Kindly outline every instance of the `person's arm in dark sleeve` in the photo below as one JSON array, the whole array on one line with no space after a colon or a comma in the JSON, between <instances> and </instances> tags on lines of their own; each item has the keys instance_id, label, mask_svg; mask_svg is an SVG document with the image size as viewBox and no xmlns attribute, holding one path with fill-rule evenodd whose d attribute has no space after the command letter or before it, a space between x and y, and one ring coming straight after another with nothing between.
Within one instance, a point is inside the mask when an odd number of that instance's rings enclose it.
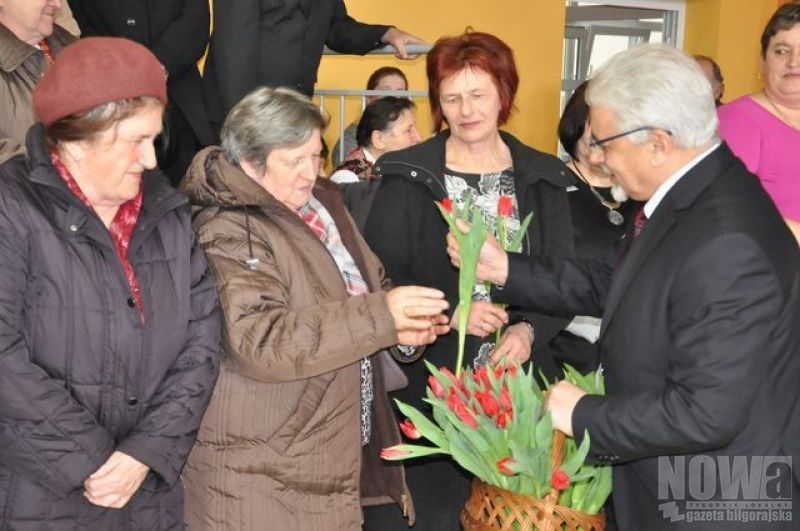
<instances>
[{"instance_id":1,"label":"person's arm in dark sleeve","mask_svg":"<svg viewBox=\"0 0 800 531\"><path fill-rule=\"evenodd\" d=\"M491 295L493 300L538 311L552 313L556 315L580 315L601 316L610 285L614 267L613 263L602 260L586 259L557 259L508 253L508 279L503 287L493 286Z\"/></svg>"},{"instance_id":2,"label":"person's arm in dark sleeve","mask_svg":"<svg viewBox=\"0 0 800 531\"><path fill-rule=\"evenodd\" d=\"M327 46L336 52L362 55L383 45L381 39L391 26L365 24L357 21L348 15L343 0L334 0L334 10L326 41Z\"/></svg>"},{"instance_id":3,"label":"person's arm in dark sleeve","mask_svg":"<svg viewBox=\"0 0 800 531\"><path fill-rule=\"evenodd\" d=\"M108 35L108 30L97 26L92 22L91 17L87 16L87 12L92 9L91 2L87 3L86 0L69 0L69 6L72 12L73 16L79 27L81 32L81 37L100 36Z\"/></svg>"},{"instance_id":4,"label":"person's arm in dark sleeve","mask_svg":"<svg viewBox=\"0 0 800 531\"><path fill-rule=\"evenodd\" d=\"M184 0L182 13L177 19L173 20L157 41L153 43L151 50L165 67L170 76L174 78L180 77L191 68L197 68L197 61L202 57L209 39L210 17L208 0Z\"/></svg>"},{"instance_id":5,"label":"person's arm in dark sleeve","mask_svg":"<svg viewBox=\"0 0 800 531\"><path fill-rule=\"evenodd\" d=\"M636 394L613 396L583 396L573 410L572 427L578 439L587 430L591 440L591 457L621 462L659 455L693 453L725 446L743 429L752 403L761 386L770 384L764 380L763 353L770 350L772 324L777 320L786 297L769 262L756 242L742 235L730 234L712 240L688 257L669 294L672 339L663 387Z\"/></svg>"},{"instance_id":6,"label":"person's arm in dark sleeve","mask_svg":"<svg viewBox=\"0 0 800 531\"><path fill-rule=\"evenodd\" d=\"M555 260L572 257L574 253L574 231L572 224L569 204L566 192L563 188L552 189L547 188L548 197L547 202L549 211L548 222L544 236L543 255ZM510 325L521 321L529 323L533 327L534 337L534 350L543 349L562 330L568 325L572 317L571 313L543 311L538 312L522 306L513 306L508 308Z\"/></svg>"},{"instance_id":7,"label":"person's arm in dark sleeve","mask_svg":"<svg viewBox=\"0 0 800 531\"><path fill-rule=\"evenodd\" d=\"M218 86L224 110L230 109L258 85L258 70L260 46L259 30L260 16L258 0L224 0L224 4L218 3L213 10L214 24L210 52L213 56L215 77L215 82Z\"/></svg>"},{"instance_id":8,"label":"person's arm in dark sleeve","mask_svg":"<svg viewBox=\"0 0 800 531\"><path fill-rule=\"evenodd\" d=\"M219 370L219 355L221 328L221 317L217 293L212 276L202 250L193 241L190 262L191 287L190 292L190 303L191 313L186 342L182 351L160 385L143 418L126 438L118 444L117 450L133 457L147 466L169 485L176 483L194 441L201 421L212 394Z\"/></svg>"}]
</instances>

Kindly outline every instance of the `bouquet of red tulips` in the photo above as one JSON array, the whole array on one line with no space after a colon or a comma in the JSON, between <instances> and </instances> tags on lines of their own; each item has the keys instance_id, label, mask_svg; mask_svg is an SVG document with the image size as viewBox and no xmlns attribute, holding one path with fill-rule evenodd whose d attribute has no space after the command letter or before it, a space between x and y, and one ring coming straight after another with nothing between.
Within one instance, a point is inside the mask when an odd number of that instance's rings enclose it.
<instances>
[{"instance_id":1,"label":"bouquet of red tulips","mask_svg":"<svg viewBox=\"0 0 800 531\"><path fill-rule=\"evenodd\" d=\"M467 322L470 311L476 278L475 272L481 247L490 233L497 238L504 250L516 252L521 251L523 239L534 214L530 212L515 230L511 228L514 206L512 197L508 195L499 195L494 226L487 226L479 207L473 203L474 195L468 194L463 204L458 209L448 197L436 203L451 232L459 242L461 263L459 276L458 337L458 348L455 373L459 377L463 361ZM457 225L457 220L462 220L469 226L468 230L464 231ZM502 330L498 329L496 333L495 344L499 344Z\"/></svg>"},{"instance_id":2,"label":"bouquet of red tulips","mask_svg":"<svg viewBox=\"0 0 800 531\"><path fill-rule=\"evenodd\" d=\"M458 377L446 368L437 368L428 363L429 375L426 401L432 408L433 421L413 407L396 400L399 409L408 418L399 425L405 437L412 440L428 440L432 445L400 444L383 450L381 456L388 460L399 460L438 454L450 455L461 466L486 483L515 492L541 498L553 488L560 491L559 504L594 515L601 509L611 490L611 473L609 467L596 467L583 464L589 448L589 436L585 434L579 447L570 438L565 445L565 456L560 469L552 470L553 431L550 413L543 413L544 393L535 380L532 368L526 371L515 365L504 367L482 367L474 371L466 367ZM600 371L584 376L567 367L567 378L590 393L603 393L603 385Z\"/></svg>"}]
</instances>

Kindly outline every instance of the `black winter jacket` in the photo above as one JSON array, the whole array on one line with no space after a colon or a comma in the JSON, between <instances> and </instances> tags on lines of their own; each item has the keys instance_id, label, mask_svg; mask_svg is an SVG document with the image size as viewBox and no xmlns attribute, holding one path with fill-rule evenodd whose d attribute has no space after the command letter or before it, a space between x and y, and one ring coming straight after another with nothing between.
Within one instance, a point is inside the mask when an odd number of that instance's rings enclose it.
<instances>
[{"instance_id":1,"label":"black winter jacket","mask_svg":"<svg viewBox=\"0 0 800 531\"><path fill-rule=\"evenodd\" d=\"M434 287L444 291L452 312L458 304L458 270L451 264L446 252L446 235L449 228L433 202L447 197L443 176L445 168L445 144L450 132L445 131L427 141L405 150L388 153L378 160L375 169L381 176L381 183L373 200L365 227L365 239L386 267L387 275L397 285L413 284ZM510 134L501 132L502 138L511 151L520 219L533 210L534 216L523 244L523 253L558 257L571 256L573 248L573 233L567 195L564 188L573 182L566 168L557 158L527 147ZM527 320L533 325L535 333L533 356L534 362L548 358L545 349L552 338L569 323L569 319L522 311L510 307L509 316L511 321ZM453 332L439 339L425 350L425 358L437 366L444 365L453 370L456 356L457 332ZM409 387L400 392L401 399L418 405L424 396L427 372L422 362L407 366L410 382ZM479 342L468 336L465 363L470 363L475 356Z\"/></svg>"},{"instance_id":2,"label":"black winter jacket","mask_svg":"<svg viewBox=\"0 0 800 531\"><path fill-rule=\"evenodd\" d=\"M142 322L108 231L98 216L69 190L50 162L39 123L28 132L28 157L17 156L0 167L0 529L70 530L74 529L141 530L183 529L181 471L217 379L220 320L217 295L202 251L195 245L187 200L171 188L159 172L145 173L143 206L129 246L129 258L137 277L146 321ZM152 470L125 508L116 511L94 506L82 497L84 479L98 469L115 449L133 456Z\"/></svg>"}]
</instances>

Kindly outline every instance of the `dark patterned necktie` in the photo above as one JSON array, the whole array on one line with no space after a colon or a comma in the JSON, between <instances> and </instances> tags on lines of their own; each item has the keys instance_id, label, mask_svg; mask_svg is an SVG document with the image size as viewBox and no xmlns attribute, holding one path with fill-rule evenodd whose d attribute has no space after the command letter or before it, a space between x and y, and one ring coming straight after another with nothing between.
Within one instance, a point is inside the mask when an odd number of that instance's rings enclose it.
<instances>
[{"instance_id":1,"label":"dark patterned necktie","mask_svg":"<svg viewBox=\"0 0 800 531\"><path fill-rule=\"evenodd\" d=\"M645 214L643 206L642 208L638 209L634 217L633 224L633 237L635 238L639 236L644 228L648 220Z\"/></svg>"}]
</instances>

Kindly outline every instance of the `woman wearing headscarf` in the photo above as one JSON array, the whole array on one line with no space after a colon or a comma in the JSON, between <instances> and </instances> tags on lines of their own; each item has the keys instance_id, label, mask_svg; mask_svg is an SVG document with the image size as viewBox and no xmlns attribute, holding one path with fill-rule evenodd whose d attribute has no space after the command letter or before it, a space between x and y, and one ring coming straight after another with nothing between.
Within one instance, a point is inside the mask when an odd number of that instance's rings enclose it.
<instances>
[{"instance_id":1,"label":"woman wearing headscarf","mask_svg":"<svg viewBox=\"0 0 800 531\"><path fill-rule=\"evenodd\" d=\"M33 91L33 106L40 121L27 134L27 156L16 156L0 167L0 456L0 529L183 529L181 469L190 450L218 373L219 313L217 298L206 260L194 242L188 203L155 168L154 139L159 134L166 95L165 69L148 50L129 40L93 37L68 46Z\"/></svg>"}]
</instances>

